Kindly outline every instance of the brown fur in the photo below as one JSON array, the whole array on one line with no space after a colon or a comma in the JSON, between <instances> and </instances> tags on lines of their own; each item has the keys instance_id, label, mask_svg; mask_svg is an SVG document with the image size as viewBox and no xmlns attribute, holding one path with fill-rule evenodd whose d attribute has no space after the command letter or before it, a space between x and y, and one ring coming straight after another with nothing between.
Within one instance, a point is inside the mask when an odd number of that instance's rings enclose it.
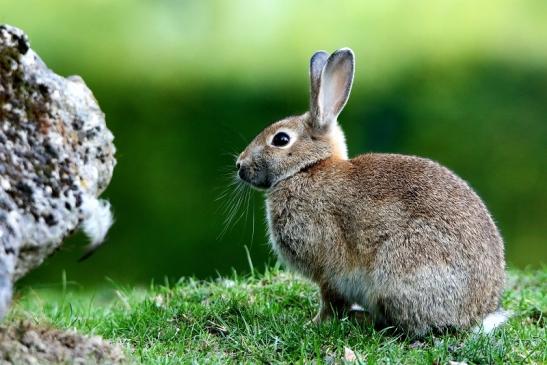
<instances>
[{"instance_id":1,"label":"brown fur","mask_svg":"<svg viewBox=\"0 0 547 365\"><path fill-rule=\"evenodd\" d=\"M504 256L502 239L487 209L475 192L461 179L444 167L428 159L392 154L365 154L349 160L343 158L344 141L336 121L318 121L316 115L322 115L320 110L286 119L267 127L240 156L238 163L245 172L241 177L251 184L265 189L268 224L273 249L287 265L319 284L322 296L322 306L316 320L321 321L349 309L350 304L356 303L364 307L376 322L390 324L419 337L433 330L451 328L464 329L480 322L485 316L498 308L504 282ZM279 148L269 144L270 137L280 130L291 130L295 141L287 148ZM311 102L312 108L322 102Z\"/></svg>"}]
</instances>

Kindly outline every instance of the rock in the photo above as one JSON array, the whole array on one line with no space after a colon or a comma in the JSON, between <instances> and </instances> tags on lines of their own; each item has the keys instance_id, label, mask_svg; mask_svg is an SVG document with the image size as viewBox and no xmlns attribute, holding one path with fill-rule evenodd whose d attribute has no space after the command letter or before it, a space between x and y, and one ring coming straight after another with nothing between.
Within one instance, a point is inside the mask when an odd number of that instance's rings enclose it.
<instances>
[{"instance_id":1,"label":"rock","mask_svg":"<svg viewBox=\"0 0 547 365\"><path fill-rule=\"evenodd\" d=\"M12 294L13 283L39 264L61 245L63 239L81 227L91 240L91 247L95 247L102 242L112 222L109 202L97 199L110 181L116 161L114 155L113 135L106 127L104 116L91 92L80 77L75 76L63 78L51 71L30 47L27 36L20 29L0 24L0 319L6 313Z\"/></svg>"},{"instance_id":2,"label":"rock","mask_svg":"<svg viewBox=\"0 0 547 365\"><path fill-rule=\"evenodd\" d=\"M46 327L39 327L27 321L7 326L0 326L0 365L7 364L118 364L127 363L122 347L105 340L97 336L85 336L71 330L62 330Z\"/></svg>"}]
</instances>

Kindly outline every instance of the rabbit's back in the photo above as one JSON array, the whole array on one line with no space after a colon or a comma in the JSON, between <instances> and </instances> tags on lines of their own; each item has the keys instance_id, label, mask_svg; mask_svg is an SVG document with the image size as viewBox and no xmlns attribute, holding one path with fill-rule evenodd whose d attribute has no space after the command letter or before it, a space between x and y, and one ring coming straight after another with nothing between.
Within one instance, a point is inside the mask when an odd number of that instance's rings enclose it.
<instances>
[{"instance_id":1,"label":"rabbit's back","mask_svg":"<svg viewBox=\"0 0 547 365\"><path fill-rule=\"evenodd\" d=\"M355 218L353 227L346 227L356 235L356 253L359 257L359 248L362 244L367 252L374 251L372 258L365 259L371 276L377 310L401 326L425 332L433 327L468 327L498 307L504 281L504 262L503 243L498 231L486 207L476 193L461 179L444 167L430 160L411 156L375 154L367 154L350 161L351 166L348 170L347 180L364 204L353 201L357 214L349 214ZM366 233L367 222L374 222L375 228Z\"/></svg>"},{"instance_id":2,"label":"rabbit's back","mask_svg":"<svg viewBox=\"0 0 547 365\"><path fill-rule=\"evenodd\" d=\"M340 192L340 199L346 201L346 205L355 207L347 215L354 221L345 228L357 234L364 228L396 238L402 242L411 235L424 235L427 239L420 245L415 247L409 246L400 247L413 256L413 263L401 263L401 268L413 268L422 264L430 263L432 259L439 263L454 263L461 259L478 259L482 262L489 259L503 261L503 244L497 229L487 209L476 193L469 187L467 183L446 168L433 161L424 158L391 154L365 154L349 161L340 177L348 187L346 192ZM372 229L367 222L373 222L377 229Z\"/></svg>"},{"instance_id":3,"label":"rabbit's back","mask_svg":"<svg viewBox=\"0 0 547 365\"><path fill-rule=\"evenodd\" d=\"M391 154L366 154L350 160L341 177L349 187L350 194L342 192L340 198L346 201L345 205L355 207L347 215L353 221L344 228L360 237L362 231L375 233L378 251L375 256L382 255L385 251L394 250L407 259L398 261L397 270L413 270L422 265L429 265L433 262L446 265L458 265L475 263L496 262L503 265L503 243L496 227L486 207L476 193L469 187L467 183L446 168L433 161L424 158ZM365 240L357 239L356 246L369 243ZM410 237L423 237L419 242L411 242Z\"/></svg>"}]
</instances>

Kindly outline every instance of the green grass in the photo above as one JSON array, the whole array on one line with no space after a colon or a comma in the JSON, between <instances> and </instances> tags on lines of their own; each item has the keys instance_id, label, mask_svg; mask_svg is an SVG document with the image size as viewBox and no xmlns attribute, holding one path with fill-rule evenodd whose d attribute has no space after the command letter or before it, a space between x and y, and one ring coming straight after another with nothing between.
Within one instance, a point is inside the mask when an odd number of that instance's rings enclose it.
<instances>
[{"instance_id":1,"label":"green grass","mask_svg":"<svg viewBox=\"0 0 547 365\"><path fill-rule=\"evenodd\" d=\"M315 286L293 275L275 268L250 276L241 276L234 273L231 277L207 281L185 278L174 284L152 285L147 289L128 289L112 285L93 294L69 285L53 289L23 289L18 295L12 311L7 321L16 321L22 318L63 328L75 328L84 333L98 334L124 345L134 362L148 364L205 363L343 363L345 348L352 349L359 363L443 364L453 361L472 363L547 363L545 319L547 307L547 268L535 271L511 271L503 302L505 308L516 312L508 324L490 336L480 336L467 333L430 337L418 342L362 327L350 320L335 321L318 327L308 324L318 307L318 294Z\"/></svg>"}]
</instances>

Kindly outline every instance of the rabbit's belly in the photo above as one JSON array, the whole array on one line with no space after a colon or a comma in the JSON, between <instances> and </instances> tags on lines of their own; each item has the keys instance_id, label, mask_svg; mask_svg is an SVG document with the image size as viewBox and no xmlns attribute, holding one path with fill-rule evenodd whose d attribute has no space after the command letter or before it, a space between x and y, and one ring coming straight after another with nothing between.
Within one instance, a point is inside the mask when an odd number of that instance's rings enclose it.
<instances>
[{"instance_id":1,"label":"rabbit's belly","mask_svg":"<svg viewBox=\"0 0 547 365\"><path fill-rule=\"evenodd\" d=\"M355 270L348 273L337 273L329 280L330 284L335 288L339 294L343 296L346 300L352 304L358 304L371 312L375 307L373 290L374 286L371 276L364 270Z\"/></svg>"}]
</instances>

